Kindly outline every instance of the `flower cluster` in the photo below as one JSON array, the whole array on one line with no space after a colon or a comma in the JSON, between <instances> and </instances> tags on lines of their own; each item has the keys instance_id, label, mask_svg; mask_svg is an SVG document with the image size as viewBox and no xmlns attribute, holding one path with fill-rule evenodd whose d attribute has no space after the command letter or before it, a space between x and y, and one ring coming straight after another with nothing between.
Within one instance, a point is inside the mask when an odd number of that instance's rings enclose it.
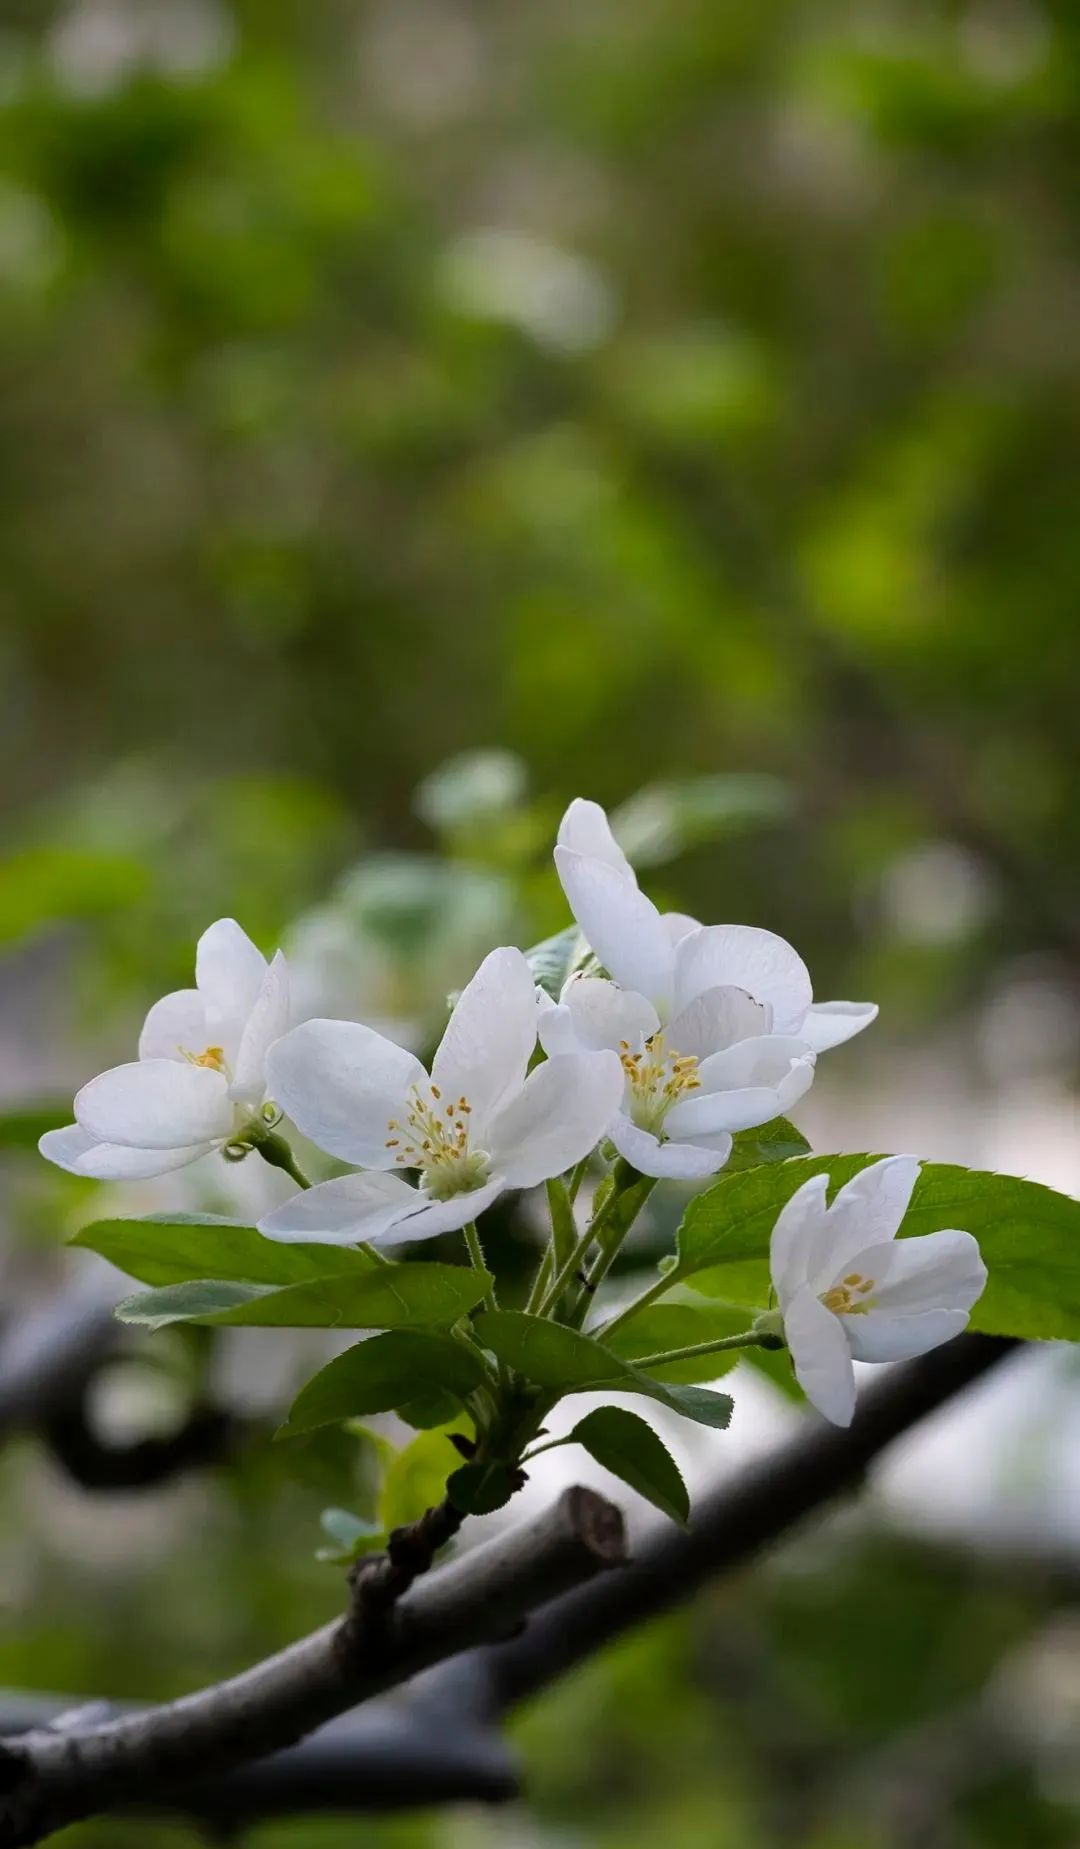
<instances>
[{"instance_id":1,"label":"flower cluster","mask_svg":"<svg viewBox=\"0 0 1080 1849\"><path fill-rule=\"evenodd\" d=\"M643 892L599 805L577 799L561 820L554 862L577 927L579 945L557 997L536 986L527 956L510 946L492 950L459 996L428 1071L414 1054L368 1025L322 1018L290 1024L288 971L280 952L268 963L234 920L219 920L198 941L195 988L168 994L146 1016L136 1061L105 1072L77 1093L74 1124L46 1134L40 1148L51 1161L79 1175L113 1180L157 1176L218 1149L236 1159L256 1149L302 1185L258 1225L268 1240L384 1248L466 1229L506 1190L528 1189L574 1172L598 1150L616 1163L624 1193L666 1177L689 1181L713 1176L728 1162L735 1134L770 1122L794 1106L813 1082L817 1057L869 1026L878 1011L869 1003L814 1003L807 966L782 937L745 925L704 925L684 914L660 913ZM954 1230L895 1242L919 1169L913 1157L894 1157L862 1170L827 1206L827 1175L815 1175L783 1206L771 1242L772 1282L777 1303L765 1341L786 1341L799 1382L826 1417L846 1424L854 1408L854 1360L893 1360L922 1352L961 1329L986 1277L974 1239ZM562 1190L571 1246L541 1270L529 1308L553 1317L576 1278L593 1290L611 1256L616 1203L592 1273L584 1279L578 1264L598 1234L588 1227L576 1245L570 1192ZM314 1145L349 1170L310 1186L275 1127L284 1113ZM577 1322L588 1312L587 1293L578 1293Z\"/></svg>"},{"instance_id":2,"label":"flower cluster","mask_svg":"<svg viewBox=\"0 0 1080 1849\"><path fill-rule=\"evenodd\" d=\"M574 975L555 1005L542 1001L540 1038L548 1054L604 1048L618 1052L625 1074L624 1094L608 1133L619 1152L643 1174L692 1180L715 1174L730 1156L733 1132L764 1124L794 1106L812 1084L817 1054L842 1043L870 1024L878 1013L875 1005L840 1002L814 1006L809 971L790 944L769 931L741 925L704 926L682 913L661 914L639 887L599 805L579 798L568 807L559 831L555 862L572 912L604 975Z\"/></svg>"}]
</instances>

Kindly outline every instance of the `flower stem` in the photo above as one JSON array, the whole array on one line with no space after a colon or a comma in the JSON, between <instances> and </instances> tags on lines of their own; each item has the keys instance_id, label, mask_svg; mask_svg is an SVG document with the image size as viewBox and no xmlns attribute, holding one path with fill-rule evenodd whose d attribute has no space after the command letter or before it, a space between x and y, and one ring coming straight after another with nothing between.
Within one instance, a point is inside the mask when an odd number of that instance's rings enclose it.
<instances>
[{"instance_id":1,"label":"flower stem","mask_svg":"<svg viewBox=\"0 0 1080 1849\"><path fill-rule=\"evenodd\" d=\"M590 1157L586 1156L573 1170L567 1188L569 1202L572 1206L575 1202L583 1180L588 1170Z\"/></svg>"},{"instance_id":2,"label":"flower stem","mask_svg":"<svg viewBox=\"0 0 1080 1849\"><path fill-rule=\"evenodd\" d=\"M734 1335L684 1347L634 1358L633 1365L636 1369L645 1370L659 1366L729 1350L756 1347L775 1349L785 1345L780 1338L751 1329Z\"/></svg>"},{"instance_id":3,"label":"flower stem","mask_svg":"<svg viewBox=\"0 0 1080 1849\"><path fill-rule=\"evenodd\" d=\"M571 1434L566 1436L550 1439L535 1446L523 1454L520 1461L522 1465L528 1464L541 1454L567 1445L575 1441Z\"/></svg>"},{"instance_id":4,"label":"flower stem","mask_svg":"<svg viewBox=\"0 0 1080 1849\"><path fill-rule=\"evenodd\" d=\"M308 1189L313 1185L297 1164L294 1154L286 1139L271 1131L266 1131L253 1139L253 1145L268 1164L284 1171L303 1189Z\"/></svg>"},{"instance_id":5,"label":"flower stem","mask_svg":"<svg viewBox=\"0 0 1080 1849\"><path fill-rule=\"evenodd\" d=\"M579 1236L542 1297L537 1312L540 1316L549 1315L557 1305L563 1293L581 1266L610 1206L610 1201L596 1218Z\"/></svg>"},{"instance_id":6,"label":"flower stem","mask_svg":"<svg viewBox=\"0 0 1080 1849\"><path fill-rule=\"evenodd\" d=\"M614 1190L604 1211L596 1223L599 1249L589 1270L570 1321L575 1328L580 1326L600 1284L606 1276L634 1222L657 1183L657 1178L640 1174L621 1158L614 1171Z\"/></svg>"},{"instance_id":7,"label":"flower stem","mask_svg":"<svg viewBox=\"0 0 1080 1849\"><path fill-rule=\"evenodd\" d=\"M585 1282L585 1288L568 1321L575 1327L582 1319L596 1285L606 1273L634 1220L656 1183L655 1178L643 1176L621 1159L612 1174L613 1187L602 1207L579 1237L557 1272L540 1305L539 1315L552 1315L565 1289L577 1276L594 1241L600 1240L601 1250Z\"/></svg>"},{"instance_id":8,"label":"flower stem","mask_svg":"<svg viewBox=\"0 0 1080 1849\"><path fill-rule=\"evenodd\" d=\"M592 1332L596 1338L606 1340L641 1310L649 1306L660 1298L672 1288L677 1280L669 1274L663 1274L646 1290L600 1328Z\"/></svg>"},{"instance_id":9,"label":"flower stem","mask_svg":"<svg viewBox=\"0 0 1080 1849\"><path fill-rule=\"evenodd\" d=\"M487 1275L487 1269L481 1244L475 1222L467 1222L463 1229L466 1244L473 1268L479 1273ZM489 1310L497 1310L497 1301L493 1282L489 1282L483 1299L485 1307Z\"/></svg>"},{"instance_id":10,"label":"flower stem","mask_svg":"<svg viewBox=\"0 0 1080 1849\"><path fill-rule=\"evenodd\" d=\"M289 1175L302 1190L310 1189L313 1184L300 1168L291 1148L286 1139L271 1131L266 1131L252 1140L252 1145L269 1165L280 1169ZM378 1265L388 1265L394 1262L365 1242L358 1247Z\"/></svg>"}]
</instances>

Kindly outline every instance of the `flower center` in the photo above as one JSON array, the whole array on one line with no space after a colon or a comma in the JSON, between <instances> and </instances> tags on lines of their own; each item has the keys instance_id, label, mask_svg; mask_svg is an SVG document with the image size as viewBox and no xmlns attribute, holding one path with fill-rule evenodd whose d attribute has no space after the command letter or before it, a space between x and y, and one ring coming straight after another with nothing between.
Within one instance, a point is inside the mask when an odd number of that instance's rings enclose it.
<instances>
[{"instance_id":1,"label":"flower center","mask_svg":"<svg viewBox=\"0 0 1080 1849\"><path fill-rule=\"evenodd\" d=\"M821 1295L820 1300L827 1309L838 1315L865 1314L873 1305L866 1300L875 1287L875 1280L863 1278L859 1272L852 1272Z\"/></svg>"},{"instance_id":2,"label":"flower center","mask_svg":"<svg viewBox=\"0 0 1080 1849\"><path fill-rule=\"evenodd\" d=\"M686 1094L700 1087L697 1057L683 1054L668 1047L663 1032L658 1032L647 1040L642 1051L631 1053L629 1041L620 1041L620 1059L630 1085L630 1114L635 1124L653 1134L658 1134L668 1110Z\"/></svg>"},{"instance_id":3,"label":"flower center","mask_svg":"<svg viewBox=\"0 0 1080 1849\"><path fill-rule=\"evenodd\" d=\"M227 1066L224 1054L224 1049L220 1046L208 1046L200 1054L183 1047L179 1049L184 1059L192 1065L215 1071L227 1076Z\"/></svg>"},{"instance_id":4,"label":"flower center","mask_svg":"<svg viewBox=\"0 0 1080 1849\"><path fill-rule=\"evenodd\" d=\"M389 1120L386 1147L394 1151L394 1164L421 1170L421 1187L435 1199L442 1199L480 1187L488 1177L490 1166L486 1151L471 1148L469 1119L472 1107L464 1094L452 1103L444 1103L440 1089L430 1082L424 1091L417 1085L410 1087L406 1097L407 1111L403 1122Z\"/></svg>"}]
</instances>

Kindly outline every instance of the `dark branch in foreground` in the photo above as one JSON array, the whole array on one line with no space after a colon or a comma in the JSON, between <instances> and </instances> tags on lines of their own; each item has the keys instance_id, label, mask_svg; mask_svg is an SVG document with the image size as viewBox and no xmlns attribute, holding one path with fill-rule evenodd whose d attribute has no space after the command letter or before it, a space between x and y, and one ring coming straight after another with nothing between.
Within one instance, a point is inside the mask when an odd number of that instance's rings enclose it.
<instances>
[{"instance_id":1,"label":"dark branch in foreground","mask_svg":"<svg viewBox=\"0 0 1080 1849\"><path fill-rule=\"evenodd\" d=\"M404 1691L374 1701L325 1725L291 1748L253 1760L217 1778L186 1780L172 1792L131 1793L129 1807L187 1817L200 1826L250 1825L261 1819L315 1813L390 1810L468 1801L493 1804L507 1801L519 1794L520 1778L516 1757L497 1730ZM0 1734L10 1736L60 1724L71 1712L71 1700L0 1693ZM95 1721L119 1719L140 1710L102 1704Z\"/></svg>"},{"instance_id":2,"label":"dark branch in foreground","mask_svg":"<svg viewBox=\"0 0 1080 1849\"><path fill-rule=\"evenodd\" d=\"M0 1775L9 1797L0 1800L0 1846L31 1843L64 1820L133 1803L226 1821L317 1808L406 1808L467 1795L491 1800L512 1795L514 1774L481 1724L537 1692L613 1638L690 1597L703 1582L737 1571L807 1518L855 1488L889 1445L1000 1364L1019 1344L970 1334L892 1373L863 1396L849 1431L807 1423L785 1444L701 1501L689 1534L666 1527L642 1543L631 1566L555 1597L619 1555L615 1528L599 1554L572 1541L562 1589L546 1573L505 1599L513 1558L539 1545L539 1529L494 1543L417 1585L380 1631L375 1660L356 1663L353 1680L326 1665L329 1641L344 1629L334 1625L228 1685L99 1729L58 1734L7 1740ZM397 1703L378 1702L282 1753L243 1714L248 1698L259 1708L264 1684L273 1694L268 1717L293 1741L319 1724L303 1708L305 1685L289 1688L293 1660L300 1674L321 1662L320 1697L342 1710L439 1658L441 1667L419 1678L404 1714ZM494 1633L506 1633L529 1607L554 1598L518 1638L483 1649L470 1647ZM228 1772L215 1767L216 1703L226 1693ZM417 1661L408 1627L418 1621L429 1652ZM188 1750L184 1714L193 1711L200 1744ZM163 1724L162 1758L137 1733L142 1724L153 1738ZM90 1743L90 1773L80 1770L84 1740ZM408 1725L408 1732L380 1739L380 1729ZM591 1498L608 1523L618 1521L607 1505ZM199 1782L190 1782L183 1768L199 1764ZM451 1625L446 1622L445 1601L457 1610ZM440 1660L464 1649L453 1663Z\"/></svg>"},{"instance_id":3,"label":"dark branch in foreground","mask_svg":"<svg viewBox=\"0 0 1080 1849\"><path fill-rule=\"evenodd\" d=\"M687 1600L702 1584L738 1570L812 1514L858 1486L876 1459L892 1442L978 1380L1021 1346L1014 1341L969 1333L893 1372L861 1397L853 1425L844 1431L820 1422L803 1426L789 1441L699 1502L690 1531L665 1526L644 1541L623 1573L571 1593L548 1607L517 1640L477 1654L468 1664L450 1664L424 1682L442 1701L451 1699L455 1677L469 1675L476 1712L493 1717L541 1689L620 1634Z\"/></svg>"},{"instance_id":4,"label":"dark branch in foreground","mask_svg":"<svg viewBox=\"0 0 1080 1849\"><path fill-rule=\"evenodd\" d=\"M366 1594L363 1574L356 1577L350 1614L226 1682L136 1715L85 1726L77 1713L64 1727L33 1731L0 1747L0 1847L20 1849L64 1825L107 1808L130 1804L134 1794L228 1773L249 1760L291 1745L338 1714L408 1679L437 1661L513 1631L530 1611L625 1557L622 1521L617 1509L589 1490L571 1488L539 1521L502 1536L414 1584L400 1599L392 1594L393 1560L378 1563Z\"/></svg>"}]
</instances>

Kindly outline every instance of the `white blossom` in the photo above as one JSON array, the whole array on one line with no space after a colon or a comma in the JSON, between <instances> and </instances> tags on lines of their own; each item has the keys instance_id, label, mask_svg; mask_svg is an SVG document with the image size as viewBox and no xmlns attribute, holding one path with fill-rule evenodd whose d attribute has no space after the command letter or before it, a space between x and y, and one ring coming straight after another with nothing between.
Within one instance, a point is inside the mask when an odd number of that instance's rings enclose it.
<instances>
[{"instance_id":1,"label":"white blossom","mask_svg":"<svg viewBox=\"0 0 1080 1849\"><path fill-rule=\"evenodd\" d=\"M610 1051L582 1052L549 1059L528 1073L536 1042L536 1009L530 968L520 950L504 947L491 952L460 996L428 1074L415 1056L369 1027L343 1021L313 1020L293 1029L272 1051L269 1064L274 1095L301 1130L326 1152L363 1170L301 1192L260 1222L260 1231L277 1240L390 1245L458 1229L481 1214L505 1189L533 1187L582 1160L604 1134L619 1104L624 1073ZM419 1171L419 1188L392 1172L395 1168Z\"/></svg>"},{"instance_id":2,"label":"white blossom","mask_svg":"<svg viewBox=\"0 0 1080 1849\"><path fill-rule=\"evenodd\" d=\"M833 1424L849 1425L855 1408L854 1360L886 1363L915 1357L961 1333L988 1277L976 1240L967 1231L947 1230L900 1240L896 1239L919 1172L918 1158L895 1155L862 1170L826 1204L828 1175L817 1175L803 1184L785 1205L772 1232L770 1257L772 1280L796 1377L811 1401Z\"/></svg>"},{"instance_id":3,"label":"white blossom","mask_svg":"<svg viewBox=\"0 0 1080 1849\"><path fill-rule=\"evenodd\" d=\"M266 1055L289 1025L288 970L280 951L269 964L235 920L221 919L207 929L196 947L196 988L168 993L149 1010L140 1036L137 1060L104 1072L80 1090L74 1101L75 1124L44 1134L38 1147L49 1160L74 1174L108 1180L143 1179L177 1169L242 1136L253 1122L264 1128L261 1112L266 1098Z\"/></svg>"},{"instance_id":4,"label":"white blossom","mask_svg":"<svg viewBox=\"0 0 1080 1849\"><path fill-rule=\"evenodd\" d=\"M609 1134L622 1155L646 1174L693 1179L715 1173L729 1157L732 1132L764 1123L793 1107L812 1083L817 1053L867 1026L878 1012L872 1004L813 1004L809 972L793 948L772 932L739 925L705 927L683 913L661 914L641 890L600 805L577 798L563 815L554 860L577 922L606 975L574 975L555 1004L541 996L540 1037L549 1053L605 1047L618 1051L626 1076L623 1104Z\"/></svg>"},{"instance_id":5,"label":"white blossom","mask_svg":"<svg viewBox=\"0 0 1080 1849\"><path fill-rule=\"evenodd\" d=\"M646 997L599 977L578 977L568 983L558 1006L540 994L539 1037L549 1054L564 1055L575 1049L611 1049L618 1053L624 1075L623 1099L607 1133L622 1156L641 1172L655 1176L688 1179L704 1178L718 1171L731 1153L733 1131L761 1124L790 1109L810 1086L816 1055L798 1039L764 1033L767 1011L737 986L717 986L687 1003L665 1027L656 1008Z\"/></svg>"},{"instance_id":6,"label":"white blossom","mask_svg":"<svg viewBox=\"0 0 1080 1849\"><path fill-rule=\"evenodd\" d=\"M839 1045L869 1025L879 1012L875 1004L846 1002L814 1003L810 976L802 959L784 939L764 929L738 925L703 926L683 913L661 914L639 888L632 868L615 841L603 809L595 803L577 798L562 817L555 854L557 869L572 912L597 959L617 985L648 997L664 1022L714 986L733 986L743 990L767 1011L766 1032L796 1037L817 1054Z\"/></svg>"}]
</instances>

